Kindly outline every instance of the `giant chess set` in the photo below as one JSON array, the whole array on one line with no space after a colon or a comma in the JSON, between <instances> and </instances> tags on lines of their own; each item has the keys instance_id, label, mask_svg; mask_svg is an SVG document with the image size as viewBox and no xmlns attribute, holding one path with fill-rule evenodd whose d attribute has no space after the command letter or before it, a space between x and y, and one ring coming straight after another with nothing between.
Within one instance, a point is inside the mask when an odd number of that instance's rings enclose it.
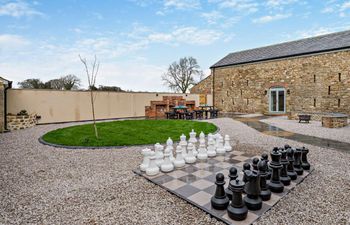
<instances>
[{"instance_id":1,"label":"giant chess set","mask_svg":"<svg viewBox=\"0 0 350 225\"><path fill-rule=\"evenodd\" d=\"M188 142L184 134L180 136L180 141L176 147L174 156L174 144L170 137L167 141L165 149L160 143L155 144L154 151L148 148L142 150L143 160L138 169L134 169L135 173L158 185L208 213L212 216L228 224L250 224L257 220L261 215L270 209L283 197L306 177L311 173L312 169L307 159L308 149L304 147L300 148L293 148L289 145L279 148L275 146L269 155L264 153L260 156L253 156L237 150L227 134L223 137L219 134L205 136L202 131L199 135L199 142L196 137L196 133L193 129L189 136Z\"/></svg>"}]
</instances>

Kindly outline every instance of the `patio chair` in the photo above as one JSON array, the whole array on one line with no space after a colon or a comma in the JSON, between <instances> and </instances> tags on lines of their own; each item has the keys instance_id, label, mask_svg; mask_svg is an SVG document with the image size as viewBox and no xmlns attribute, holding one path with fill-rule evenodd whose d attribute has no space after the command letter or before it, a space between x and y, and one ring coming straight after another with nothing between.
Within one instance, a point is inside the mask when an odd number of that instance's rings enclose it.
<instances>
[{"instance_id":1,"label":"patio chair","mask_svg":"<svg viewBox=\"0 0 350 225\"><path fill-rule=\"evenodd\" d=\"M203 119L203 110L195 110L196 118L199 119Z\"/></svg>"}]
</instances>

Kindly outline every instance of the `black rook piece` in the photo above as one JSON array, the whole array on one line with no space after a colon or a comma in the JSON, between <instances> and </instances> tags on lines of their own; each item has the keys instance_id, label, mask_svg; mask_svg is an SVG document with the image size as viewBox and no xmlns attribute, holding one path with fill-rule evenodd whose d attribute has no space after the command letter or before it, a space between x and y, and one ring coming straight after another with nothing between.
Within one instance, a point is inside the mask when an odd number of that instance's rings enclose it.
<instances>
[{"instance_id":1,"label":"black rook piece","mask_svg":"<svg viewBox=\"0 0 350 225\"><path fill-rule=\"evenodd\" d=\"M287 171L287 167L289 163L286 157L287 157L287 151L285 149L281 149L280 151L281 155L281 159L282 169L280 175L280 179L282 183L286 186L290 185L291 181L291 178L288 176Z\"/></svg>"},{"instance_id":2,"label":"black rook piece","mask_svg":"<svg viewBox=\"0 0 350 225\"><path fill-rule=\"evenodd\" d=\"M232 199L231 203L228 207L227 209L228 215L230 218L234 220L239 221L246 219L248 211L248 209L245 205L242 199L242 193L245 183L237 179L237 180L231 180L229 186L232 192Z\"/></svg>"},{"instance_id":3,"label":"black rook piece","mask_svg":"<svg viewBox=\"0 0 350 225\"><path fill-rule=\"evenodd\" d=\"M291 148L290 147L287 151L287 159L289 163L287 169L287 174L291 179L292 180L296 180L297 178L297 174L294 169L294 150Z\"/></svg>"},{"instance_id":4,"label":"black rook piece","mask_svg":"<svg viewBox=\"0 0 350 225\"><path fill-rule=\"evenodd\" d=\"M229 203L229 199L226 194L224 188L225 181L224 180L224 176L222 173L218 173L216 176L216 180L215 184L217 185L216 189L215 194L211 199L211 204L214 209L222 210L226 209Z\"/></svg>"},{"instance_id":5,"label":"black rook piece","mask_svg":"<svg viewBox=\"0 0 350 225\"><path fill-rule=\"evenodd\" d=\"M251 168L249 163L244 163L243 166L243 172L247 171L245 170L250 170L250 168ZM243 178L243 182L245 182L246 184L247 180L245 173L244 172Z\"/></svg>"},{"instance_id":6,"label":"black rook piece","mask_svg":"<svg viewBox=\"0 0 350 225\"><path fill-rule=\"evenodd\" d=\"M269 165L268 154L264 153L261 155L261 160L265 160L266 161L267 169L267 175L266 180L270 180L271 176L271 170L268 165Z\"/></svg>"},{"instance_id":7,"label":"black rook piece","mask_svg":"<svg viewBox=\"0 0 350 225\"><path fill-rule=\"evenodd\" d=\"M297 174L298 175L302 175L303 173L303 169L301 165L301 158L302 150L300 148L296 148L296 150L294 154L294 169Z\"/></svg>"},{"instance_id":8,"label":"black rook piece","mask_svg":"<svg viewBox=\"0 0 350 225\"><path fill-rule=\"evenodd\" d=\"M260 197L261 197L263 201L268 201L271 197L271 192L269 189L267 183L266 185L267 167L266 161L262 160L260 162L259 160L258 167L259 173L258 173L260 177L260 184L261 190Z\"/></svg>"},{"instance_id":9,"label":"black rook piece","mask_svg":"<svg viewBox=\"0 0 350 225\"><path fill-rule=\"evenodd\" d=\"M283 184L280 180L280 171L282 168L282 166L280 162L281 154L278 148L274 148L272 152L271 153L271 161L270 166L272 170L272 174L271 179L269 185L269 189L273 192L279 193L283 192L284 188L284 186Z\"/></svg>"},{"instance_id":10,"label":"black rook piece","mask_svg":"<svg viewBox=\"0 0 350 225\"><path fill-rule=\"evenodd\" d=\"M262 200L260 196L261 191L260 184L260 177L257 173L256 171L245 170L244 172L248 181L247 182L244 189L246 194L248 194L244 197L244 201L248 209L253 210L257 210L261 209L262 205Z\"/></svg>"},{"instance_id":11,"label":"black rook piece","mask_svg":"<svg viewBox=\"0 0 350 225\"><path fill-rule=\"evenodd\" d=\"M309 153L309 149L308 149L304 147L302 147L302 156L301 160L302 164L301 164L303 169L306 170L310 170L310 165L307 159L307 154Z\"/></svg>"},{"instance_id":12,"label":"black rook piece","mask_svg":"<svg viewBox=\"0 0 350 225\"><path fill-rule=\"evenodd\" d=\"M227 189L225 189L226 194L230 200L231 198L232 200L232 193L231 189L233 189L229 186L231 185L231 181L235 181L238 177L237 173L237 169L235 167L231 167L229 171L229 175L228 175L230 179L229 185Z\"/></svg>"}]
</instances>

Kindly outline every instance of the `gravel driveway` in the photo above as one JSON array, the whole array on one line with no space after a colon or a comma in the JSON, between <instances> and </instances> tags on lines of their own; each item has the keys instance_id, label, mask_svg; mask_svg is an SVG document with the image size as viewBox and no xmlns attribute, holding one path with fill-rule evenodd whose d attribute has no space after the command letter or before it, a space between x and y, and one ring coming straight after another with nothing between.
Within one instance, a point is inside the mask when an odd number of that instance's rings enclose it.
<instances>
[{"instance_id":1,"label":"gravel driveway","mask_svg":"<svg viewBox=\"0 0 350 225\"><path fill-rule=\"evenodd\" d=\"M43 133L56 128L72 124L39 126L29 129L0 134L0 224L222 224L191 205L147 181L143 178L133 174L132 169L136 168L142 159L140 152L141 147L133 147L111 150L72 150L58 149L40 144L37 140ZM350 153L323 148L308 146L311 150L309 159L315 168L314 173L298 186L285 198L259 220L256 224L349 224L350 218L350 177ZM227 118L221 118L211 121L219 126L222 134L231 134L234 140L239 142L238 149L258 154L269 150L276 145L280 146L288 143L293 146L302 144L295 142L264 135L241 123Z\"/></svg>"}]
</instances>

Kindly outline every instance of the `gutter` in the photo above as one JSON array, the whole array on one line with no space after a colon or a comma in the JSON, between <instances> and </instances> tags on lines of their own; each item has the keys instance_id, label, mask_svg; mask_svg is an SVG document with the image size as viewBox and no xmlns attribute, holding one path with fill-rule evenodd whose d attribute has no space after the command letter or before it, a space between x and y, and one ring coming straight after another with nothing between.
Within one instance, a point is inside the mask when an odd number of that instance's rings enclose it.
<instances>
[{"instance_id":1,"label":"gutter","mask_svg":"<svg viewBox=\"0 0 350 225\"><path fill-rule=\"evenodd\" d=\"M4 90L4 130L6 133L7 129L7 90L12 88L12 81L8 81L8 85L7 86Z\"/></svg>"}]
</instances>

